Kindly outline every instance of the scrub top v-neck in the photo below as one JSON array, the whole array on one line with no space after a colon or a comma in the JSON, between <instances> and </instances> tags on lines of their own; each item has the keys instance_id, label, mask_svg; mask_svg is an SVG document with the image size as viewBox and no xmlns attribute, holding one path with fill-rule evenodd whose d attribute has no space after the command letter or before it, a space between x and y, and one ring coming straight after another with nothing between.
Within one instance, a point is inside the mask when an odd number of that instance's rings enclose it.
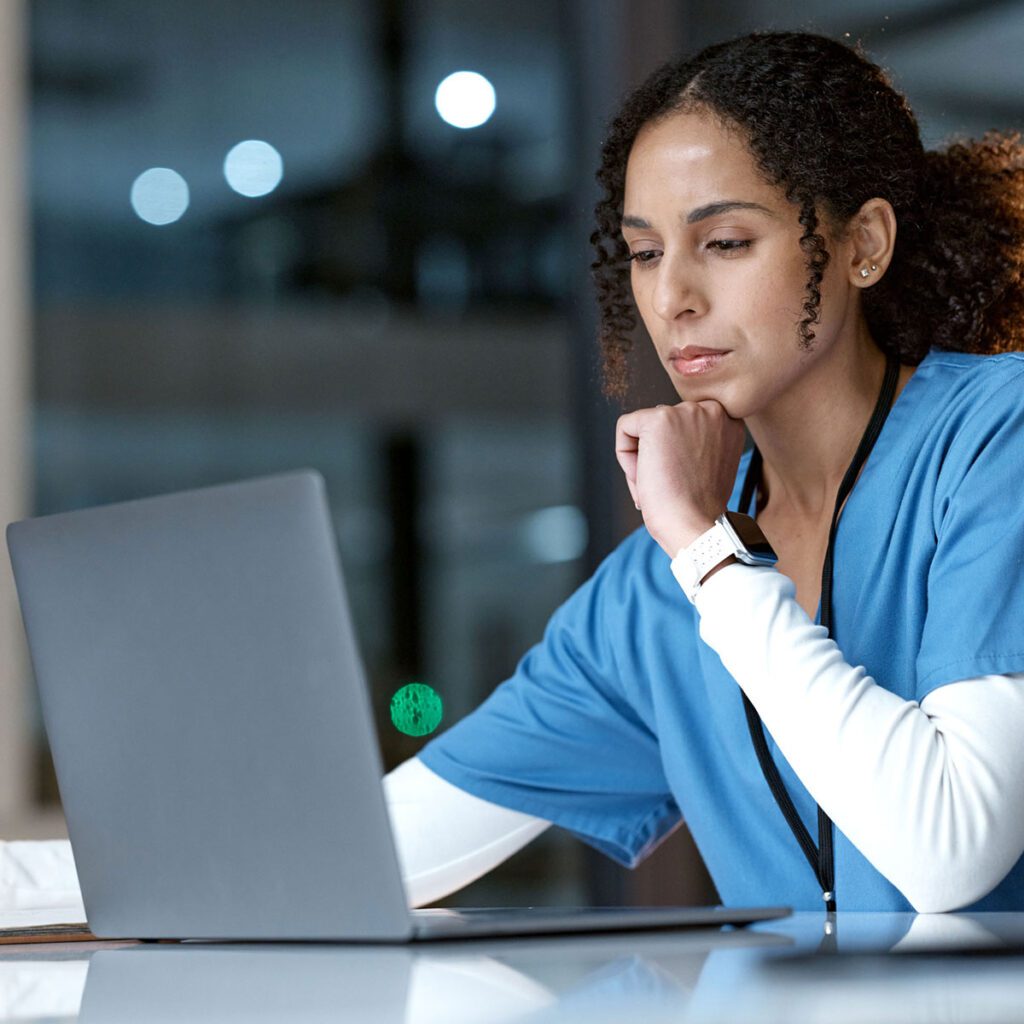
<instances>
[{"instance_id":1,"label":"scrub top v-neck","mask_svg":"<svg viewBox=\"0 0 1024 1024\"><path fill-rule=\"evenodd\" d=\"M514 672L480 707L426 745L418 756L447 781L487 800L553 821L625 865L635 865L684 817L725 905L779 903L813 911L823 907L817 882L770 792L753 749L737 683L699 635L699 618L671 574L668 558L642 526L617 546L587 581L554 612L540 641L526 652ZM1024 352L982 356L931 349L899 394L839 518L833 573L833 635L846 663L863 666L878 685L917 703L939 685L983 675L1024 671L1024 499L1018 486L1024 453ZM911 910L908 900L835 828L835 883L845 910ZM769 750L803 823L815 834L818 807L768 734ZM1000 910L1024 907L1024 859L973 909ZM751 456L744 453L728 508L739 511L740 488Z\"/></svg>"}]
</instances>

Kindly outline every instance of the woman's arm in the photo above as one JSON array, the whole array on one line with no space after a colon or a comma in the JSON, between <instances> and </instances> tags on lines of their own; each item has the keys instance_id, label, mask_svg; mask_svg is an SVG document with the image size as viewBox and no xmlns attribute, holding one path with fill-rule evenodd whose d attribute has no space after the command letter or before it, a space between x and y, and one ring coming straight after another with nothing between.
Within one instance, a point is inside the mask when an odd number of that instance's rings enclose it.
<instances>
[{"instance_id":1,"label":"woman's arm","mask_svg":"<svg viewBox=\"0 0 1024 1024\"><path fill-rule=\"evenodd\" d=\"M860 668L846 664L837 646L796 602L793 581L774 570L732 565L704 584L697 598L701 633L750 697L779 746L808 789L847 836L919 911L948 910L971 903L999 883L1024 849L1024 820L1016 806L1024 771L1024 675L982 677L943 686L929 694L919 706L881 688ZM421 906L466 886L513 854L548 827L547 821L482 800L445 781L413 757L384 777L384 788L410 906ZM0 843L0 908L63 905L79 895L71 849L66 841ZM735 644L737 619L744 622L744 644Z\"/></svg>"},{"instance_id":2,"label":"woman's arm","mask_svg":"<svg viewBox=\"0 0 1024 1024\"><path fill-rule=\"evenodd\" d=\"M419 906L439 899L469 884L516 852L548 827L547 821L501 807L467 793L445 781L416 758L411 758L384 777L383 784L410 907ZM70 845L67 840L0 842L0 910L76 906L82 900Z\"/></svg>"},{"instance_id":3,"label":"woman's arm","mask_svg":"<svg viewBox=\"0 0 1024 1024\"><path fill-rule=\"evenodd\" d=\"M414 756L384 777L384 787L409 905L415 907L435 901L467 885L498 865L546 829L550 822L523 813L505 808L467 793L443 779Z\"/></svg>"},{"instance_id":4,"label":"woman's arm","mask_svg":"<svg viewBox=\"0 0 1024 1024\"><path fill-rule=\"evenodd\" d=\"M469 884L516 852L548 827L547 821L501 807L467 793L445 781L416 758L411 758L384 777L383 784L410 907L430 903ZM70 845L67 840L0 842L0 909L37 909L78 905L82 899Z\"/></svg>"},{"instance_id":5,"label":"woman's arm","mask_svg":"<svg viewBox=\"0 0 1024 1024\"><path fill-rule=\"evenodd\" d=\"M1024 852L1024 817L1019 810L1024 778L1024 674L982 677L948 684L930 692L919 705L880 687L861 666L850 666L823 626L813 623L796 600L794 581L774 569L731 563L706 582L696 596L701 638L713 648L752 702L770 733L810 794L871 863L902 892L918 912L942 912L966 906L993 890ZM738 643L737 623L742 623L742 643Z\"/></svg>"}]
</instances>

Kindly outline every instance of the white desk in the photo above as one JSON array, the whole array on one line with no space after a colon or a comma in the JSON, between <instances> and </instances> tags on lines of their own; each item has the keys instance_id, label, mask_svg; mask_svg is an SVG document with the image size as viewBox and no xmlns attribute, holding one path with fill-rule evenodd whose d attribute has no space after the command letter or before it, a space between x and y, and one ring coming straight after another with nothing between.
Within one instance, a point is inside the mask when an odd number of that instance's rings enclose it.
<instances>
[{"instance_id":1,"label":"white desk","mask_svg":"<svg viewBox=\"0 0 1024 1024\"><path fill-rule=\"evenodd\" d=\"M737 1021L822 1022L1011 1021L1024 1017L1024 914L936 915L839 913L835 925L836 952L820 952L824 914L802 913L788 919L714 933L692 931L541 939L432 943L413 948L388 946L151 944L127 946L8 947L0 952L0 1019L58 1018L94 1024L226 1021L369 1022L376 1024L613 1022L674 1022Z\"/></svg>"}]
</instances>

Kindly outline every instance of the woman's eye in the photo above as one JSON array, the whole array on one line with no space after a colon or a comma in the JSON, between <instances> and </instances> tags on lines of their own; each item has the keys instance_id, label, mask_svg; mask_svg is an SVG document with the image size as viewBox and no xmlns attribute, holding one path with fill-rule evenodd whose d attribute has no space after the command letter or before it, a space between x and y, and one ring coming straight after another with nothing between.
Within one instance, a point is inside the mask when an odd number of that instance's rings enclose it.
<instances>
[{"instance_id":1,"label":"woman's eye","mask_svg":"<svg viewBox=\"0 0 1024 1024\"><path fill-rule=\"evenodd\" d=\"M730 253L749 248L753 243L752 239L741 240L737 239L715 239L707 242L705 248L713 249L722 253ZM652 264L661 254L660 250L647 249L631 253L628 257L628 261L641 267Z\"/></svg>"},{"instance_id":2,"label":"woman's eye","mask_svg":"<svg viewBox=\"0 0 1024 1024\"><path fill-rule=\"evenodd\" d=\"M726 252L746 248L752 245L752 240L716 239L707 243L707 248L714 248Z\"/></svg>"},{"instance_id":3,"label":"woman's eye","mask_svg":"<svg viewBox=\"0 0 1024 1024\"><path fill-rule=\"evenodd\" d=\"M628 260L641 266L649 263L659 255L659 250L642 250L629 255Z\"/></svg>"}]
</instances>

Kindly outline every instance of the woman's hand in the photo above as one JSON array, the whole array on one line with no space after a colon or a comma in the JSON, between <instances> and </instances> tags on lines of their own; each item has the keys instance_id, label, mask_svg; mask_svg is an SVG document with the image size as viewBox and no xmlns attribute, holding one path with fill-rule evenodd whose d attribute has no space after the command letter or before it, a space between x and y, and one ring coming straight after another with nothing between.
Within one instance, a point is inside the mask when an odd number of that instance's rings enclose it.
<instances>
[{"instance_id":1,"label":"woman's hand","mask_svg":"<svg viewBox=\"0 0 1024 1024\"><path fill-rule=\"evenodd\" d=\"M713 525L717 517L725 510L733 488L745 439L744 421L731 418L717 400L688 401L633 411L618 418L616 433L616 454L635 504L642 512L647 531L671 558Z\"/></svg>"}]
</instances>

